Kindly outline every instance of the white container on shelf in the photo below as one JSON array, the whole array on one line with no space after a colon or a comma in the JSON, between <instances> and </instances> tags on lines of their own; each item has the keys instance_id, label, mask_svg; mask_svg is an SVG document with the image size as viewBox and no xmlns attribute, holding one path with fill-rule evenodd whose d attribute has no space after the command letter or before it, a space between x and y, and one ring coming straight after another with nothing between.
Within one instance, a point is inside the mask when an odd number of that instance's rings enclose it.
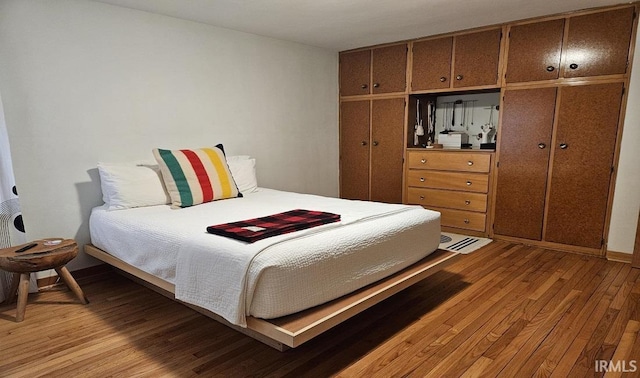
<instances>
[{"instance_id":1,"label":"white container on shelf","mask_svg":"<svg viewBox=\"0 0 640 378\"><path fill-rule=\"evenodd\" d=\"M437 134L437 139L439 144L442 144L444 148L461 148L463 144L467 144L469 140L469 135L464 132L450 132L446 134Z\"/></svg>"}]
</instances>

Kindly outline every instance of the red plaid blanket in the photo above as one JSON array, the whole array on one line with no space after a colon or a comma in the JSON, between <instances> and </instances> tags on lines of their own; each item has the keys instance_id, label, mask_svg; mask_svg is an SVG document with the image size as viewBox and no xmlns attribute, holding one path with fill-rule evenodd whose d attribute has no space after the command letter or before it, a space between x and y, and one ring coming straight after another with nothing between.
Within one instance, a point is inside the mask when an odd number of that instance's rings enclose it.
<instances>
[{"instance_id":1,"label":"red plaid blanket","mask_svg":"<svg viewBox=\"0 0 640 378\"><path fill-rule=\"evenodd\" d=\"M246 220L211 226L207 227L207 232L214 234L239 240L250 243L266 238L306 229L322 225L340 221L340 215L331 213L299 209L253 219Z\"/></svg>"}]
</instances>

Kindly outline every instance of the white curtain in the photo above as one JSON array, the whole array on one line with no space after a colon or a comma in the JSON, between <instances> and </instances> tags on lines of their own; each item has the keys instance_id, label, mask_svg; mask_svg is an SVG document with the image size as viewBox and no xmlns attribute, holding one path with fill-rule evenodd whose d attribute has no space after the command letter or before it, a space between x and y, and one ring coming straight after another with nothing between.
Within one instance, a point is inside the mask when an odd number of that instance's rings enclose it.
<instances>
[{"instance_id":1,"label":"white curtain","mask_svg":"<svg viewBox=\"0 0 640 378\"><path fill-rule=\"evenodd\" d=\"M26 239L24 231L24 227L13 172L8 138L3 109L1 95L0 97L0 248L5 248L14 245L25 243ZM10 284L11 274L5 272L0 270L0 302L4 301L8 294Z\"/></svg>"}]
</instances>

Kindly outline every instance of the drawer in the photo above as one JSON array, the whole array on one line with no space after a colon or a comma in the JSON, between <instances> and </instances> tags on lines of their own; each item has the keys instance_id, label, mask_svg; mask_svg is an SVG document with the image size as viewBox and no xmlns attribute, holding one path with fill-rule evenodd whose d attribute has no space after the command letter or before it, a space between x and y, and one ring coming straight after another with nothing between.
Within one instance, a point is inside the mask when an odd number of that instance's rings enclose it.
<instances>
[{"instance_id":1,"label":"drawer","mask_svg":"<svg viewBox=\"0 0 640 378\"><path fill-rule=\"evenodd\" d=\"M409 151L408 162L410 169L423 169L446 170L466 172L479 172L486 173L490 171L491 155L487 153L445 152L435 152Z\"/></svg>"},{"instance_id":2,"label":"drawer","mask_svg":"<svg viewBox=\"0 0 640 378\"><path fill-rule=\"evenodd\" d=\"M428 207L439 207L479 212L486 212L487 208L487 194L468 192L440 190L435 189L415 188L408 188L408 203L422 205Z\"/></svg>"},{"instance_id":3,"label":"drawer","mask_svg":"<svg viewBox=\"0 0 640 378\"><path fill-rule=\"evenodd\" d=\"M483 193L487 193L489 177L487 174L475 173L468 173L446 172L439 171L417 170L411 169L408 173L407 184L411 187L415 187L439 189L456 190Z\"/></svg>"},{"instance_id":4,"label":"drawer","mask_svg":"<svg viewBox=\"0 0 640 378\"><path fill-rule=\"evenodd\" d=\"M432 209L441 213L441 226L448 227L472 230L481 232L485 232L486 214L482 213L473 212L458 210L430 207Z\"/></svg>"}]
</instances>

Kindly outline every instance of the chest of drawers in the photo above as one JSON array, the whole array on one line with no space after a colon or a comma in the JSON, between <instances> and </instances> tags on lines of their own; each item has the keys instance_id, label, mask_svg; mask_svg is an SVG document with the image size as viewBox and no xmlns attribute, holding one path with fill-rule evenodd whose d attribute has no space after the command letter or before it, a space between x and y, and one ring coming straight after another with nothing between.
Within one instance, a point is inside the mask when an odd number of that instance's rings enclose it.
<instances>
[{"instance_id":1,"label":"chest of drawers","mask_svg":"<svg viewBox=\"0 0 640 378\"><path fill-rule=\"evenodd\" d=\"M441 213L441 222L443 230L448 231L481 235L486 236L488 232L487 224L491 183L492 152L463 150L409 150L406 179L406 202L410 204L418 204Z\"/></svg>"}]
</instances>

